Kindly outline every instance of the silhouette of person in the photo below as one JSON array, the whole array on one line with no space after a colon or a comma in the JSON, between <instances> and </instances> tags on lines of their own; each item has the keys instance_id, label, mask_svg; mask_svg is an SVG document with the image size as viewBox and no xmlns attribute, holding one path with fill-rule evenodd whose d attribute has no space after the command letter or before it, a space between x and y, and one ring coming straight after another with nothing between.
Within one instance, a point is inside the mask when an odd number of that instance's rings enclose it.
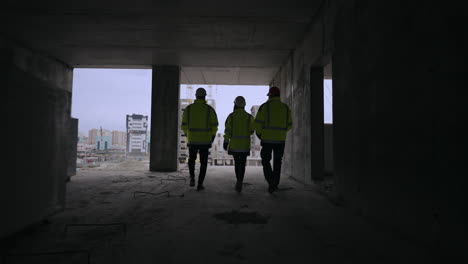
<instances>
[{"instance_id":1,"label":"silhouette of person","mask_svg":"<svg viewBox=\"0 0 468 264\"><path fill-rule=\"evenodd\" d=\"M191 187L195 186L195 163L198 152L200 156L200 170L198 179L197 190L203 190L204 188L203 184L207 169L208 155L218 128L218 120L215 110L209 105L207 103L205 99L207 93L205 89L200 87L196 91L196 99L194 103L187 106L183 113L181 127L187 137L187 145L189 149L189 157L188 164L190 176L190 185Z\"/></svg>"},{"instance_id":2,"label":"silhouette of person","mask_svg":"<svg viewBox=\"0 0 468 264\"><path fill-rule=\"evenodd\" d=\"M280 100L280 91L278 87L271 87L267 95L269 97L268 101L261 105L255 118L255 131L257 136L261 141L261 156L264 174L264 176L269 185L268 190L271 193L277 190L280 181L281 167L287 133L292 127L291 113L289 107ZM272 152L274 156L273 161L273 170L271 166Z\"/></svg>"},{"instance_id":3,"label":"silhouette of person","mask_svg":"<svg viewBox=\"0 0 468 264\"><path fill-rule=\"evenodd\" d=\"M235 98L233 111L227 118L225 122L225 126L223 148L228 151L228 154L233 155L235 164L235 172L237 180L235 187L235 191L241 192L245 171L247 156L250 156L250 150L251 136L254 131L254 118L244 110L246 102L243 96L239 96Z\"/></svg>"}]
</instances>

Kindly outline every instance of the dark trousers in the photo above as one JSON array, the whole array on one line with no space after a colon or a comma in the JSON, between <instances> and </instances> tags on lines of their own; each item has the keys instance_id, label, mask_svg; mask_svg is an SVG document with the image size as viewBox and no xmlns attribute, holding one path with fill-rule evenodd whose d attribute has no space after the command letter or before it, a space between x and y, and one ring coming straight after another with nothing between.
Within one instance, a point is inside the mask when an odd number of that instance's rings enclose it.
<instances>
[{"instance_id":1,"label":"dark trousers","mask_svg":"<svg viewBox=\"0 0 468 264\"><path fill-rule=\"evenodd\" d=\"M285 144L280 144L262 143L261 155L264 174L265 178L269 185L276 186L279 184L281 170L282 160L284 153ZM273 154L273 170L270 162L272 158L272 152Z\"/></svg>"},{"instance_id":2,"label":"dark trousers","mask_svg":"<svg viewBox=\"0 0 468 264\"><path fill-rule=\"evenodd\" d=\"M237 180L241 182L243 181L245 173L246 162L248 153L235 153L233 154L235 166L235 172Z\"/></svg>"},{"instance_id":3,"label":"dark trousers","mask_svg":"<svg viewBox=\"0 0 468 264\"><path fill-rule=\"evenodd\" d=\"M206 174L208 158L209 149L208 147L190 146L189 147L189 157L188 164L190 176L192 178L196 177L195 176L195 162L197 157L197 153L199 153L200 157L200 171L198 179L198 185L202 185Z\"/></svg>"}]
</instances>

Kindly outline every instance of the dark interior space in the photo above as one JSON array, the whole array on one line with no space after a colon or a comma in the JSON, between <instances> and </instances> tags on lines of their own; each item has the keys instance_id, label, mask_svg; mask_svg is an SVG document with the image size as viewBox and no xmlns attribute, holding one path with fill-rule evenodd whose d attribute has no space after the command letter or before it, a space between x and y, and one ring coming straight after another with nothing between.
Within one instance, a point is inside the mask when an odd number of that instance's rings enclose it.
<instances>
[{"instance_id":1,"label":"dark interior space","mask_svg":"<svg viewBox=\"0 0 468 264\"><path fill-rule=\"evenodd\" d=\"M0 187L1 222L0 229L2 263L243 263L447 263L454 259L468 261L466 194L467 181L462 169L466 163L466 140L460 132L468 110L460 88L468 87L467 24L468 11L465 7L438 1L417 2L349 0L271 1L144 1L101 0L93 1L7 1L2 4L0 36L0 76L6 102L2 107L7 116L7 144ZM261 167L247 169L243 193L234 192L234 169L208 166L205 191L199 192L188 186L188 181L170 181L170 177L188 179L187 171L178 164L177 154L179 123L180 84L267 85L280 87L282 100L291 110L293 127L287 135L279 190L268 194ZM86 68L152 68L151 135L149 170L93 172L77 177L74 165L78 120L71 116L73 69ZM324 125L324 80L333 78L333 125ZM324 190L324 180L333 179L333 191ZM333 159L332 169L327 165L331 155Z\"/></svg>"}]
</instances>

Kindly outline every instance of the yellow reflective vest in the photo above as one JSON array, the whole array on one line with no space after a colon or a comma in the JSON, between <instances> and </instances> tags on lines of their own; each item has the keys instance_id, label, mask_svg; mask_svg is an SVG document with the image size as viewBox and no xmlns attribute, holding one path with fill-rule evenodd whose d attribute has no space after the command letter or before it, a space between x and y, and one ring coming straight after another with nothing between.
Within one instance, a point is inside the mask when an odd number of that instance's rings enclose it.
<instances>
[{"instance_id":1,"label":"yellow reflective vest","mask_svg":"<svg viewBox=\"0 0 468 264\"><path fill-rule=\"evenodd\" d=\"M229 141L228 150L229 154L236 153L250 153L250 149L251 137L254 131L254 117L248 113L243 109L239 108L234 110L234 112L229 115L225 122L224 140Z\"/></svg>"},{"instance_id":2,"label":"yellow reflective vest","mask_svg":"<svg viewBox=\"0 0 468 264\"><path fill-rule=\"evenodd\" d=\"M217 116L215 110L211 106L206 103L206 100L196 99L194 103L186 107L183 113L181 127L187 137L187 146L204 146L211 147L213 137L215 136L218 128L218 121Z\"/></svg>"},{"instance_id":3,"label":"yellow reflective vest","mask_svg":"<svg viewBox=\"0 0 468 264\"><path fill-rule=\"evenodd\" d=\"M262 143L267 143L280 144L285 142L287 132L292 128L292 123L291 112L288 106L280 101L280 97L272 97L265 103L261 105L256 116L255 121L255 129L256 133L260 138Z\"/></svg>"}]
</instances>

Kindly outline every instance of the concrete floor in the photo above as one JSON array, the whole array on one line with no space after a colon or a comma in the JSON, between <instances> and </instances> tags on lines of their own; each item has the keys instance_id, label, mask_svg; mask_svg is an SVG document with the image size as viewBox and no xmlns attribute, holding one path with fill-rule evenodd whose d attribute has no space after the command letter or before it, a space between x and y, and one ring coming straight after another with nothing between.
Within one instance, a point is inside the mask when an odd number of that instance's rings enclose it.
<instances>
[{"instance_id":1,"label":"concrete floor","mask_svg":"<svg viewBox=\"0 0 468 264\"><path fill-rule=\"evenodd\" d=\"M182 181L161 181L162 178L174 178L166 174L149 172L144 169L134 169L127 171L99 170L82 170L68 182L66 210L49 218L47 222L12 237L7 243L7 253L73 250L89 250L91 263L301 263L430 263L428 251L378 228L343 208L336 207L321 195L292 180L282 179L278 193L268 194L261 167L247 167L243 193L239 194L234 191L235 178L233 167L209 167L204 190L199 193ZM36 260L42 263L87 263L85 255L72 254L64 256L6 257L6 263L31 263ZM70 227L64 235L65 224L80 224L84 223L125 223L127 230L126 236L121 226L81 227ZM133 197L135 191L158 192L169 191L171 196L138 194ZM173 176L188 176L185 170L178 173L169 173Z\"/></svg>"}]
</instances>

